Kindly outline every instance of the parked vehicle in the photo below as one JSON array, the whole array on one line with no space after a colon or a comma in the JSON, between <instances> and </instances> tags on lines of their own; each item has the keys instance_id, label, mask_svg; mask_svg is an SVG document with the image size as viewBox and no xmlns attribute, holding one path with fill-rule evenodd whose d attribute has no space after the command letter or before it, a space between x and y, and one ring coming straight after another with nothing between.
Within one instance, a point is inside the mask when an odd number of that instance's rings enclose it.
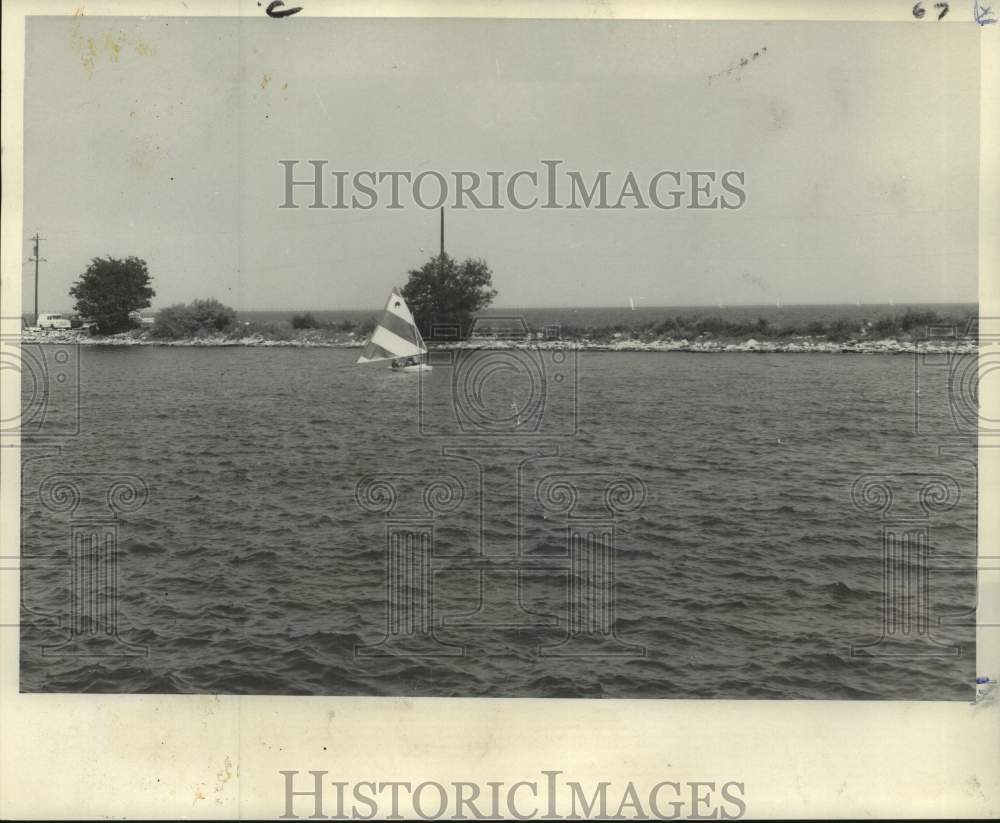
<instances>
[{"instance_id":1,"label":"parked vehicle","mask_svg":"<svg viewBox=\"0 0 1000 823\"><path fill-rule=\"evenodd\" d=\"M134 311L130 313L130 317L135 324L142 327L151 327L155 322L155 316L147 316L138 311Z\"/></svg>"},{"instance_id":2,"label":"parked vehicle","mask_svg":"<svg viewBox=\"0 0 1000 823\"><path fill-rule=\"evenodd\" d=\"M68 330L72 328L71 320L66 315L55 313L43 313L38 315L37 326L41 329L49 329Z\"/></svg>"}]
</instances>

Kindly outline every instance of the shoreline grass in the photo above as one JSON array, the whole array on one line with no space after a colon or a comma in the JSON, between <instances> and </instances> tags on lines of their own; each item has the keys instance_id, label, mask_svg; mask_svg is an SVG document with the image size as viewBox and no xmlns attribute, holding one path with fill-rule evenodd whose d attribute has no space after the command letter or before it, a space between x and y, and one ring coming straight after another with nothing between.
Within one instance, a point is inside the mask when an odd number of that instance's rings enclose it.
<instances>
[{"instance_id":1,"label":"shoreline grass","mask_svg":"<svg viewBox=\"0 0 1000 823\"><path fill-rule=\"evenodd\" d=\"M762 317L752 320L729 320L713 314L688 314L631 324L620 323L595 326L562 325L554 337L552 331L522 323L513 331L502 323L491 323L487 315L477 327L477 336L465 340L428 344L432 348L570 348L606 351L759 351L783 352L810 351L909 352L920 348L959 345L966 351L976 347L975 315L963 310L950 313L910 310L855 320L804 319L794 323L774 323ZM221 328L217 325L191 331L191 327L160 325L103 337L79 332L43 332L27 329L22 332L24 342L77 342L96 345L233 346L284 346L352 348L361 346L375 324L374 317L360 323L349 321L318 322L308 314L277 321L231 321Z\"/></svg>"}]
</instances>

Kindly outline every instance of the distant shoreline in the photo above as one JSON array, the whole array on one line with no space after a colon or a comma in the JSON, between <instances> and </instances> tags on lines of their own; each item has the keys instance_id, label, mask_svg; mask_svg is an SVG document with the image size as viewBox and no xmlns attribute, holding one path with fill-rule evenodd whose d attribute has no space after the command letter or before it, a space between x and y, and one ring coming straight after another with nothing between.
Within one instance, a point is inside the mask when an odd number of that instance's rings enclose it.
<instances>
[{"instance_id":1,"label":"distant shoreline","mask_svg":"<svg viewBox=\"0 0 1000 823\"><path fill-rule=\"evenodd\" d=\"M905 306L891 314L875 313L857 306L829 306L821 310L769 309L688 313L678 309L651 312L566 310L559 316L547 312L514 316L485 311L474 316L466 330L467 338L430 342L431 349L463 348L540 350L559 349L602 352L777 353L824 353L893 354L918 352L968 353L978 351L978 307L931 305L920 308ZM180 317L176 306L171 312L160 312L152 322L115 335L92 335L81 330L44 330L22 326L22 341L33 342L110 346L339 348L359 348L377 326L377 317L323 317L321 312L243 320L232 314Z\"/></svg>"},{"instance_id":2,"label":"distant shoreline","mask_svg":"<svg viewBox=\"0 0 1000 823\"><path fill-rule=\"evenodd\" d=\"M759 340L749 338L740 342L718 339L678 340L672 338L645 340L621 336L611 341L594 341L586 339L533 340L511 340L499 338L481 338L451 343L429 343L430 351L460 349L541 351L556 350L607 352L656 353L682 352L691 353L890 354L939 353L967 354L978 352L978 341L972 337L907 340L892 339L836 342L805 336L776 340ZM331 340L305 335L296 339L279 340L256 336L229 338L220 335L176 340L153 339L146 333L126 332L118 335L96 336L78 332L52 331L38 332L25 329L21 335L21 343L58 345L75 344L90 346L121 347L143 346L193 348L306 348L357 349L363 347L363 341L353 339Z\"/></svg>"}]
</instances>

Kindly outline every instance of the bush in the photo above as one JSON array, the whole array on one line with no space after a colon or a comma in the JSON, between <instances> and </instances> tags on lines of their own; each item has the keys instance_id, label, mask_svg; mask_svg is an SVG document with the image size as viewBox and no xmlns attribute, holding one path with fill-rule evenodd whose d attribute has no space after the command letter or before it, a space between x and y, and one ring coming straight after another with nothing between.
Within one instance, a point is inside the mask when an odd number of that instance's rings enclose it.
<instances>
[{"instance_id":1,"label":"bush","mask_svg":"<svg viewBox=\"0 0 1000 823\"><path fill-rule=\"evenodd\" d=\"M297 329L315 329L320 327L320 323L316 319L312 313L306 312L308 313L293 315L291 322L292 328Z\"/></svg>"},{"instance_id":2,"label":"bush","mask_svg":"<svg viewBox=\"0 0 1000 823\"><path fill-rule=\"evenodd\" d=\"M196 300L188 304L178 304L164 308L157 315L151 333L153 337L161 339L182 339L231 332L236 325L236 311L214 299Z\"/></svg>"},{"instance_id":3,"label":"bush","mask_svg":"<svg viewBox=\"0 0 1000 823\"><path fill-rule=\"evenodd\" d=\"M933 311L915 311L908 309L900 320L900 324L903 330L907 332L915 331L922 335L925 334L928 326L937 325L942 323L944 319Z\"/></svg>"},{"instance_id":4,"label":"bush","mask_svg":"<svg viewBox=\"0 0 1000 823\"><path fill-rule=\"evenodd\" d=\"M832 342L842 343L859 335L859 330L857 324L848 320L843 319L839 319L829 324L826 334L828 340Z\"/></svg>"},{"instance_id":5,"label":"bush","mask_svg":"<svg viewBox=\"0 0 1000 823\"><path fill-rule=\"evenodd\" d=\"M878 339L896 338L900 330L901 326L898 316L882 316L873 321L870 329L873 336Z\"/></svg>"},{"instance_id":6,"label":"bush","mask_svg":"<svg viewBox=\"0 0 1000 823\"><path fill-rule=\"evenodd\" d=\"M270 322L266 321L251 321L243 323L237 323L226 335L228 339L236 340L251 337L259 337L266 340L283 341L295 339L296 335L289 321Z\"/></svg>"}]
</instances>

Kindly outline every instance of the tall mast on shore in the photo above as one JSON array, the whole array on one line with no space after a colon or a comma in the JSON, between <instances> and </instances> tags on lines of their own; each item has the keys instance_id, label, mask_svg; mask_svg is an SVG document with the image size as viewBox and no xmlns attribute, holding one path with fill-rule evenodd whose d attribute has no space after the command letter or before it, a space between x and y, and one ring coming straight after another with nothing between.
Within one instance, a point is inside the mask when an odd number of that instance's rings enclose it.
<instances>
[{"instance_id":1,"label":"tall mast on shore","mask_svg":"<svg viewBox=\"0 0 1000 823\"><path fill-rule=\"evenodd\" d=\"M42 239L36 231L34 236L28 239L33 240L33 256L29 258L27 262L34 262L34 312L33 323L37 324L38 320L38 304L39 282L39 262L45 262L45 259L40 257L39 252L39 244Z\"/></svg>"}]
</instances>

